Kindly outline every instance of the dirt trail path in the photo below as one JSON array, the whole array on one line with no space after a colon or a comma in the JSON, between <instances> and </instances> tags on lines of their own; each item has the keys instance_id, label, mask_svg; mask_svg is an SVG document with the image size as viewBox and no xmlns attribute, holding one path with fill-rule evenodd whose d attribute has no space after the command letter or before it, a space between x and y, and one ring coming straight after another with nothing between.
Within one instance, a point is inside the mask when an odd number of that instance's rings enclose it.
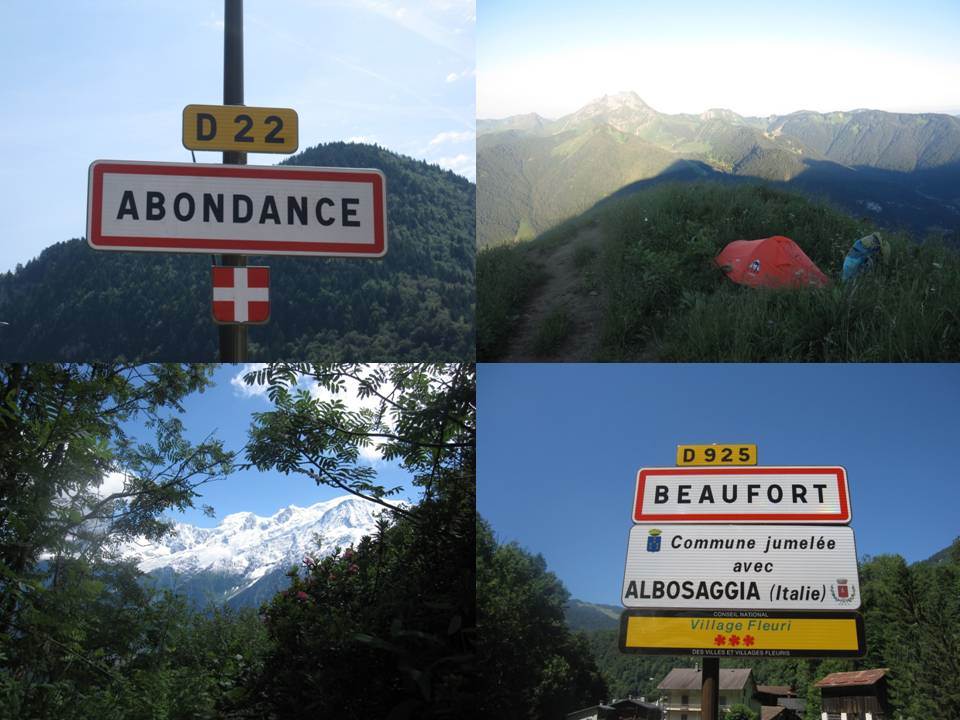
<instances>
[{"instance_id":1,"label":"dirt trail path","mask_svg":"<svg viewBox=\"0 0 960 720\"><path fill-rule=\"evenodd\" d=\"M554 361L563 362L588 362L596 359L600 349L600 336L604 313L604 299L602 289L598 284L596 268L601 248L601 235L599 227L592 225L580 230L570 239L557 246L537 252L531 258L545 270L547 278L524 309L502 362ZM538 333L544 322L559 307L566 307L571 328L566 338L553 354L537 356L535 349ZM577 265L576 258L580 247L590 249L581 251L581 265ZM588 252L592 252L592 260L582 263L582 257Z\"/></svg>"}]
</instances>

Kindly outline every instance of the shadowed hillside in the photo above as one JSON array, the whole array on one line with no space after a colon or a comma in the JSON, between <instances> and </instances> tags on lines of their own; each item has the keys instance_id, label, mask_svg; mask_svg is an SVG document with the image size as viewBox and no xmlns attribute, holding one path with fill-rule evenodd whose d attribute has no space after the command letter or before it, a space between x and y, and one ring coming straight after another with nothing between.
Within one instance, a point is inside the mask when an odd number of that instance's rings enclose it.
<instances>
[{"instance_id":1,"label":"shadowed hillside","mask_svg":"<svg viewBox=\"0 0 960 720\"><path fill-rule=\"evenodd\" d=\"M827 204L767 186L743 182L650 184L610 200L528 242L484 249L477 254L479 360L569 360L573 355L578 360L737 361L925 361L960 359L960 252L936 240L883 232L892 252L883 265L851 283L839 283L843 259L855 240L877 229L873 223L846 215ZM732 240L760 238L783 234L793 239L834 283L825 289L778 291L747 288L731 283L713 261L718 252Z\"/></svg>"},{"instance_id":2,"label":"shadowed hillside","mask_svg":"<svg viewBox=\"0 0 960 720\"><path fill-rule=\"evenodd\" d=\"M960 225L960 119L943 114L897 114L873 110L827 113L801 111L784 116L742 117L729 110L713 109L698 115L667 115L650 108L634 92L602 97L573 113L552 121L533 115L478 122L478 247L527 240L578 214L623 187L641 181L663 182L668 176L667 169L691 161L717 175L767 180L827 198L887 229L906 229L918 237L931 232L955 239Z\"/></svg>"}]
</instances>

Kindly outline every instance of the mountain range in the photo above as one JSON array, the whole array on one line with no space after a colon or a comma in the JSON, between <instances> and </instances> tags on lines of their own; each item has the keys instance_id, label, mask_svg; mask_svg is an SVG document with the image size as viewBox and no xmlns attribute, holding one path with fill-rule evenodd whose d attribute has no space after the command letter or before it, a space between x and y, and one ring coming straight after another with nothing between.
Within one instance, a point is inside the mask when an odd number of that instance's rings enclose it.
<instances>
[{"instance_id":1,"label":"mountain range","mask_svg":"<svg viewBox=\"0 0 960 720\"><path fill-rule=\"evenodd\" d=\"M271 318L267 324L249 327L250 359L294 358L330 361L468 360L474 357L475 186L464 178L435 166L369 144L337 142L312 147L286 160L283 164L334 167L379 168L387 178L388 253L381 259L290 257L248 258L250 264L271 267ZM116 360L170 361L216 359L218 331L211 318L211 256L194 254L94 251L79 237L47 247L36 259L0 276L0 358L19 361ZM3 243L16 243L18 238L4 236Z\"/></svg>"},{"instance_id":2,"label":"mountain range","mask_svg":"<svg viewBox=\"0 0 960 720\"><path fill-rule=\"evenodd\" d=\"M711 109L699 114L664 114L650 107L634 92L603 96L572 113L551 121L534 113L478 122L477 156L478 166L478 247L527 239L615 194L622 194L664 180L711 179L730 182L751 178L792 186L827 197L855 214L868 216L888 227L906 227L916 232L955 233L960 224L960 118L944 114L899 114L867 109L825 113L801 111L781 116L745 117L726 109Z\"/></svg>"},{"instance_id":3,"label":"mountain range","mask_svg":"<svg viewBox=\"0 0 960 720\"><path fill-rule=\"evenodd\" d=\"M317 558L330 554L337 546L345 548L376 532L376 522L384 507L371 502L348 495L302 508L291 504L268 517L262 517L248 511L226 515L216 528L203 528L176 522L172 531L157 542L136 541L125 544L120 550L122 556L137 560L139 568L155 581L159 588L175 590L200 607L210 603L234 606L258 606L288 584L286 573L291 566L300 566L307 555Z\"/></svg>"}]
</instances>

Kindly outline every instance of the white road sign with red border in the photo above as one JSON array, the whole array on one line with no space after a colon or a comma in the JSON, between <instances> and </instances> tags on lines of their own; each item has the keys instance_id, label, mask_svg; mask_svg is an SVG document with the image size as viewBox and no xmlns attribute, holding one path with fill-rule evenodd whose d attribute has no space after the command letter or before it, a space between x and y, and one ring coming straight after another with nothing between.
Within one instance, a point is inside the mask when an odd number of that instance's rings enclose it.
<instances>
[{"instance_id":1,"label":"white road sign with red border","mask_svg":"<svg viewBox=\"0 0 960 720\"><path fill-rule=\"evenodd\" d=\"M89 245L98 250L213 253L259 255L310 255L378 258L387 252L387 230L385 177L379 170L285 166L276 167L112 161L99 159L90 165L87 236Z\"/></svg>"},{"instance_id":2,"label":"white road sign with red border","mask_svg":"<svg viewBox=\"0 0 960 720\"><path fill-rule=\"evenodd\" d=\"M851 507L845 469L841 467L687 467L681 468L644 468L638 473L633 511L633 522L706 523L799 523L848 524L851 519Z\"/></svg>"}]
</instances>

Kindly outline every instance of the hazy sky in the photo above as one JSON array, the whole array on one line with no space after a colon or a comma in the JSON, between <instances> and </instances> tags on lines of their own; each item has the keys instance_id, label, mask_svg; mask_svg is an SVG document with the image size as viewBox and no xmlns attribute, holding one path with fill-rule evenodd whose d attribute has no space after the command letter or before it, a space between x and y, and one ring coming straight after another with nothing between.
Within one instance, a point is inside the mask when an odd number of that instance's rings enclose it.
<instances>
[{"instance_id":1,"label":"hazy sky","mask_svg":"<svg viewBox=\"0 0 960 720\"><path fill-rule=\"evenodd\" d=\"M209 483L200 488L202 497L195 499L196 507L183 513L173 513L169 516L180 522L186 522L203 527L214 527L228 514L247 511L263 516L269 516L291 504L303 507L344 495L342 490L318 485L308 477L298 474L284 475L276 471L262 472L253 469L235 472L227 479ZM214 374L215 387L188 397L184 402L185 413L177 416L184 422L186 436L193 442L201 442L212 433L223 441L227 450L241 450L246 443L253 413L268 411L273 407L262 386L251 387L242 382L242 377L252 365L224 365L218 367ZM406 489L397 499L416 502L420 489L410 484L411 476L394 462L385 462L379 458L374 448L366 448L361 451L361 461L375 466L378 472L378 483L387 486L402 486ZM137 421L124 426L136 437L151 441L155 436ZM354 395L343 393L338 396L351 408L359 408L359 402ZM204 503L213 506L216 512L216 519L205 517L200 509ZM112 491L110 484L104 484L100 492ZM122 484L119 478L110 478L107 483ZM238 462L246 462L242 456Z\"/></svg>"},{"instance_id":2,"label":"hazy sky","mask_svg":"<svg viewBox=\"0 0 960 720\"><path fill-rule=\"evenodd\" d=\"M0 64L4 69L0 100L5 162L0 166L1 272L34 257L47 245L85 235L88 165L96 159L190 162L190 153L181 145L181 112L188 103L218 104L222 102L223 0L50 0L43 2L5 2L0 30ZM291 107L299 113L301 150L323 142L356 139L437 164L473 179L475 175L475 9L473 0L248 0L244 3L245 99L247 105ZM275 164L285 156L249 155L250 164ZM220 163L220 153L197 153L197 161Z\"/></svg>"},{"instance_id":3,"label":"hazy sky","mask_svg":"<svg viewBox=\"0 0 960 720\"><path fill-rule=\"evenodd\" d=\"M560 3L549 0L479 0L477 25L478 117L491 118L534 111L551 118L573 111L602 94L632 90L659 111L697 113L718 106L746 115L784 114L802 109L819 111L846 110L865 107L902 112L936 111L960 112L960 4L952 0L857 0L848 3L829 0L789 3L754 0L718 3L707 0L676 0L672 2L636 2L632 0L598 0L588 3Z\"/></svg>"},{"instance_id":4,"label":"hazy sky","mask_svg":"<svg viewBox=\"0 0 960 720\"><path fill-rule=\"evenodd\" d=\"M793 365L559 364L480 365L478 378L478 508L502 542L516 541L531 552L540 553L576 599L619 605L637 471L642 467L674 466L677 443L756 442L760 465L843 465L847 470L858 555L901 554L910 562L927 558L960 535L960 475L956 453L960 422L960 365Z\"/></svg>"}]
</instances>

